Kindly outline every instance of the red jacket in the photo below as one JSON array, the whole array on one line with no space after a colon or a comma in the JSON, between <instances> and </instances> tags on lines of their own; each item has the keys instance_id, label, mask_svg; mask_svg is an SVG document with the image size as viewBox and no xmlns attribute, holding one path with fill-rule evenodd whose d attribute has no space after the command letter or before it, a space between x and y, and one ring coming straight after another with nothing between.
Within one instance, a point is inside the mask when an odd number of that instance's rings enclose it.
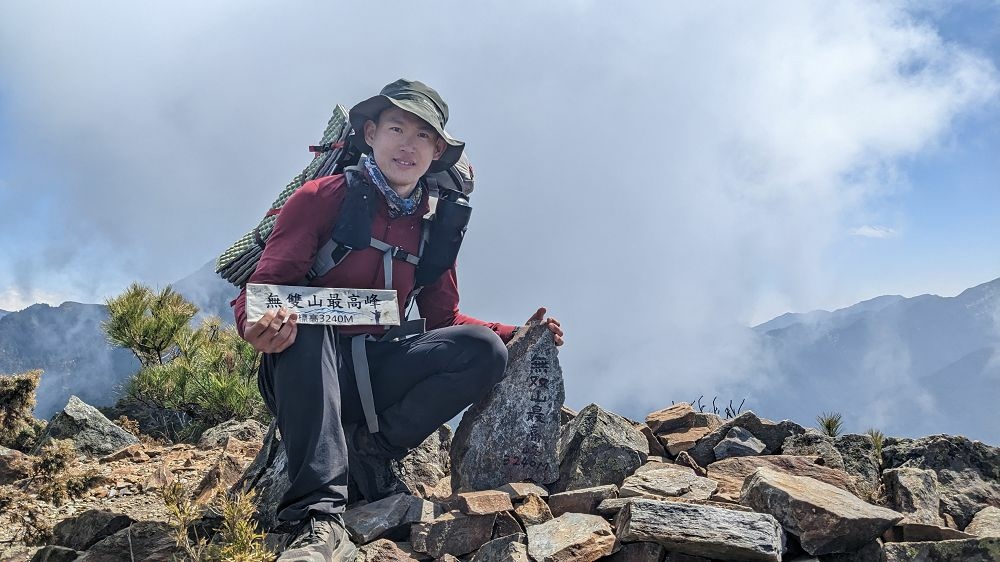
<instances>
[{"instance_id":1,"label":"red jacket","mask_svg":"<svg viewBox=\"0 0 1000 562\"><path fill-rule=\"evenodd\" d=\"M299 285L313 264L317 250L329 239L346 193L346 181L342 174L309 181L293 194L283 206L255 271L249 279L250 283ZM460 313L456 271L454 265L434 283L424 288L416 299L421 315L426 318L428 330L462 324L484 325L496 332L505 342L511 339L515 327L498 323L489 323ZM383 253L371 247L353 251L336 267L323 276L312 280L308 285L336 288L384 289ZM422 230L422 218L429 210L426 195L417 211L411 215L390 219L385 199L380 194L375 197L378 203L372 226L373 237L411 253L417 254ZM415 266L407 262L393 259L393 287L397 292L397 305L400 309L400 318L404 318L403 303L415 284ZM246 318L244 289L233 303L237 329L243 335ZM365 333L377 335L385 331L377 327L343 327L339 328L340 333L350 335Z\"/></svg>"}]
</instances>

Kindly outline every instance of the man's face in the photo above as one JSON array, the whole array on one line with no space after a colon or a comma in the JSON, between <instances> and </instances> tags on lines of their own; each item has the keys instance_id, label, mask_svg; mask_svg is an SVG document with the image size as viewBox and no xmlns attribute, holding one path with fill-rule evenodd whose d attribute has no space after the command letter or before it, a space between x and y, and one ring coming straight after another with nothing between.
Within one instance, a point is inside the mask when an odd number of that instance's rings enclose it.
<instances>
[{"instance_id":1,"label":"man's face","mask_svg":"<svg viewBox=\"0 0 1000 562\"><path fill-rule=\"evenodd\" d=\"M444 152L447 144L428 123L413 114L396 107L390 107L381 112L377 123L368 120L365 125L365 139L372 149L374 156L390 187L402 196L407 196L420 178L427 172L433 160L438 159Z\"/></svg>"}]
</instances>

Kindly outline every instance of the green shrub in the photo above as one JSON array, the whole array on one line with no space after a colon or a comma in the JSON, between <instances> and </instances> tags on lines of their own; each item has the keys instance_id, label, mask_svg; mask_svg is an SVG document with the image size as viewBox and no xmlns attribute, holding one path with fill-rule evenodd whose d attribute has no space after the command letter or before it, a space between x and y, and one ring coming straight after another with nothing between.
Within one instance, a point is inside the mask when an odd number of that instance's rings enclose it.
<instances>
[{"instance_id":1,"label":"green shrub","mask_svg":"<svg viewBox=\"0 0 1000 562\"><path fill-rule=\"evenodd\" d=\"M816 418L819 425L819 429L826 435L834 438L840 434L842 427L842 418L841 414L834 412L823 413Z\"/></svg>"},{"instance_id":2,"label":"green shrub","mask_svg":"<svg viewBox=\"0 0 1000 562\"><path fill-rule=\"evenodd\" d=\"M134 283L123 294L107 300L109 319L101 324L109 340L113 344L130 349L144 366L164 363L165 354L176 345L176 338L198 311L197 307L172 290L169 286L156 295L149 287Z\"/></svg>"},{"instance_id":3,"label":"green shrub","mask_svg":"<svg viewBox=\"0 0 1000 562\"><path fill-rule=\"evenodd\" d=\"M41 369L9 376L0 374L0 446L16 449L25 452L29 452L45 428L46 422L33 418L32 411L36 403L35 393L42 373Z\"/></svg>"},{"instance_id":4,"label":"green shrub","mask_svg":"<svg viewBox=\"0 0 1000 562\"><path fill-rule=\"evenodd\" d=\"M869 428L865 433L873 440L873 451L879 464L882 465L882 454L885 438L885 434L880 430L873 428Z\"/></svg>"},{"instance_id":5,"label":"green shrub","mask_svg":"<svg viewBox=\"0 0 1000 562\"><path fill-rule=\"evenodd\" d=\"M209 318L194 331L185 325L176 336L177 355L168 362L146 366L126 384L125 391L129 397L164 408L186 413L202 426L207 427L232 419L265 418L265 410L256 383L256 377L259 355L231 326L223 327L219 318Z\"/></svg>"}]
</instances>

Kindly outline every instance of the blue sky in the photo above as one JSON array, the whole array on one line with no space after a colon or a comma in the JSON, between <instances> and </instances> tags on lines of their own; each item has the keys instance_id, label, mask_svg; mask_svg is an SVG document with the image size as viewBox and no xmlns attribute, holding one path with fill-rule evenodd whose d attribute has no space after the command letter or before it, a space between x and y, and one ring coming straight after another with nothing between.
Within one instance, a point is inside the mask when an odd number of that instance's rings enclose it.
<instances>
[{"instance_id":1,"label":"blue sky","mask_svg":"<svg viewBox=\"0 0 1000 562\"><path fill-rule=\"evenodd\" d=\"M353 104L401 75L421 79L439 89L452 108L451 132L466 141L479 177L472 225L459 262L464 311L486 319L519 323L544 304L567 325L566 364L629 374L640 384L659 384L650 372L684 373L675 383L682 395L725 382L741 352L738 330L790 310L833 309L882 294L952 294L1000 276L1000 98L1000 2L773 2L760 5L572 2L563 4L441 2L433 14L417 6L332 6L310 2L219 1L152 4L97 0L50 9L45 2L4 2L0 15L0 308L12 310L37 302L99 302L135 281L162 286L196 270L250 228L289 179L301 169L334 103ZM644 298L634 307L600 307L605 299ZM331 27L338 21L378 21L377 31L359 26ZM359 59L342 63L339 45L355 46Z\"/></svg>"}]
</instances>

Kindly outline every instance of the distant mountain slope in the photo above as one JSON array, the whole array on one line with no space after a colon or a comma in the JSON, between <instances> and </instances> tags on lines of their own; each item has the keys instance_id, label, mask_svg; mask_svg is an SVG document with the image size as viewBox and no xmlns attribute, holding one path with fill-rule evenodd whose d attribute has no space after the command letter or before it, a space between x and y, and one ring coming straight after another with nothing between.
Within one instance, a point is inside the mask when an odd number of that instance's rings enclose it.
<instances>
[{"instance_id":1,"label":"distant mountain slope","mask_svg":"<svg viewBox=\"0 0 1000 562\"><path fill-rule=\"evenodd\" d=\"M239 289L220 277L215 271L215 261L211 260L196 271L173 284L173 289L183 295L197 306L200 311L198 318L214 315L220 317L225 323L233 323L233 312L229 304L239 293Z\"/></svg>"},{"instance_id":2,"label":"distant mountain slope","mask_svg":"<svg viewBox=\"0 0 1000 562\"><path fill-rule=\"evenodd\" d=\"M0 318L2 318L11 312L4 310L0 309Z\"/></svg>"},{"instance_id":3,"label":"distant mountain slope","mask_svg":"<svg viewBox=\"0 0 1000 562\"><path fill-rule=\"evenodd\" d=\"M38 403L35 412L36 417L47 418L64 406L70 394L76 394L86 402L96 405L110 405L115 399L115 389L124 380L137 371L139 364L130 351L112 347L106 340L100 324L106 317L106 306L66 302L56 308L45 304L35 304L23 310L7 314L0 319L0 373L12 374L34 369L44 369L37 394Z\"/></svg>"},{"instance_id":4,"label":"distant mountain slope","mask_svg":"<svg viewBox=\"0 0 1000 562\"><path fill-rule=\"evenodd\" d=\"M100 324L107 319L107 309L105 305L67 302L57 307L39 303L17 312L4 312L0 317L0 373L12 374L33 369L44 369L37 395L36 417L47 418L63 407L72 393L85 401L96 406L112 405L117 398L118 387L138 370L139 364L130 351L111 346L106 340ZM228 303L238 294L238 290L214 273L214 262L210 262L195 272L174 284L173 288L199 307L200 312L195 322L208 315L219 315L226 323L232 323L232 313Z\"/></svg>"},{"instance_id":5,"label":"distant mountain slope","mask_svg":"<svg viewBox=\"0 0 1000 562\"><path fill-rule=\"evenodd\" d=\"M1000 444L1000 429L992 403L1000 396L1000 279L971 288L952 298L927 295L910 298L896 296L882 297L830 313L787 314L755 327L764 367L765 382L756 401L762 411L797 419L810 419L824 410L842 412L851 430L859 431L870 425L899 436L950 432Z\"/></svg>"}]
</instances>

